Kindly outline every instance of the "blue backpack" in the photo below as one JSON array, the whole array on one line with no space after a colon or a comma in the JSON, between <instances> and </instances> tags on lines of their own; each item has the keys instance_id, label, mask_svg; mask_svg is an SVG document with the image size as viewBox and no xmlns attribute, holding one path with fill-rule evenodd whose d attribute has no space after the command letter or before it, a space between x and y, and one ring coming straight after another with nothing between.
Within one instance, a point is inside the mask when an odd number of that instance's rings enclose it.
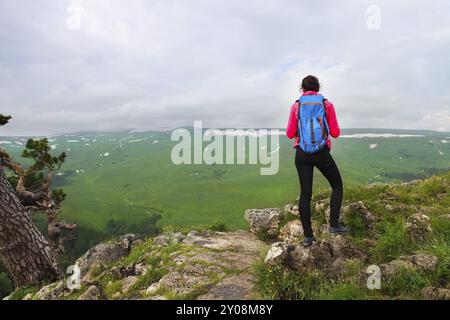
<instances>
[{"instance_id":1,"label":"blue backpack","mask_svg":"<svg viewBox=\"0 0 450 320\"><path fill-rule=\"evenodd\" d=\"M326 116L326 112L324 102L324 97L321 95L307 95L301 97L299 100L299 115L298 119L299 141L299 145L303 152L309 154L313 154L318 152L325 148L327 139L328 139L329 129Z\"/></svg>"}]
</instances>

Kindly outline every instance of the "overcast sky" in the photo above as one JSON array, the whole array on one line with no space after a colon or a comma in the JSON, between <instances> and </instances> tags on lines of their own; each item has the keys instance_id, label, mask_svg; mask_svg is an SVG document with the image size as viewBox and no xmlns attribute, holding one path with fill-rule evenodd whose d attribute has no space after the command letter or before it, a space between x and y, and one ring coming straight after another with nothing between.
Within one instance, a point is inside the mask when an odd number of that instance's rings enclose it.
<instances>
[{"instance_id":1,"label":"overcast sky","mask_svg":"<svg viewBox=\"0 0 450 320\"><path fill-rule=\"evenodd\" d=\"M192 125L194 120L202 120L206 127L285 127L291 103L297 99L300 78L309 74L318 75L323 85L323 94L334 103L341 128L363 127L450 130L450 1L419 1L409 0L387 1L336 1L206 0L202 1L100 0L73 1L55 0L0 0L0 112L14 116L12 124L1 128L0 135L27 134L39 135L90 130L155 129ZM379 29L374 11L367 12L369 5L376 5L381 11Z\"/></svg>"}]
</instances>

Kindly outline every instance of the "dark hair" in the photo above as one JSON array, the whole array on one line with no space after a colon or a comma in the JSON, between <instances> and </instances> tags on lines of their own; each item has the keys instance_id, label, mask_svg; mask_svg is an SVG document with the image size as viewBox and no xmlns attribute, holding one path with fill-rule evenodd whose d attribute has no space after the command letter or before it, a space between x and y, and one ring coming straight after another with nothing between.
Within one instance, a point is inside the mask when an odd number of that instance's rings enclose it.
<instances>
[{"instance_id":1,"label":"dark hair","mask_svg":"<svg viewBox=\"0 0 450 320\"><path fill-rule=\"evenodd\" d=\"M320 90L320 84L318 78L314 76L310 75L309 75L302 80L301 89L306 92L307 91L314 91L319 92Z\"/></svg>"}]
</instances>

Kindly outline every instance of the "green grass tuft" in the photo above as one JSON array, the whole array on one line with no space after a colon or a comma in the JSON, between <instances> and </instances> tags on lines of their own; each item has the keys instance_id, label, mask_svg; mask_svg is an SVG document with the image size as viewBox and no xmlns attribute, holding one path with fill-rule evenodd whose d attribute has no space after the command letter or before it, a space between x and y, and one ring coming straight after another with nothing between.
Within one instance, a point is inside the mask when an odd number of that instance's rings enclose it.
<instances>
[{"instance_id":1,"label":"green grass tuft","mask_svg":"<svg viewBox=\"0 0 450 320\"><path fill-rule=\"evenodd\" d=\"M381 236L378 240L376 246L369 251L374 263L383 263L398 258L400 255L404 255L412 253L416 247L406 229L404 219L400 217L394 217L394 218L383 221L381 225Z\"/></svg>"}]
</instances>

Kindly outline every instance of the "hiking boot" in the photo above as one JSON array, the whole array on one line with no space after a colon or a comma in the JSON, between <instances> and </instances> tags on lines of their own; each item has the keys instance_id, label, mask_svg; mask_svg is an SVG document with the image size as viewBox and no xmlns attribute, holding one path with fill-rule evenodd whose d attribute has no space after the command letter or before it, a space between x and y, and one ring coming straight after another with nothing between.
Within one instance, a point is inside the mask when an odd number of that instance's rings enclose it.
<instances>
[{"instance_id":1,"label":"hiking boot","mask_svg":"<svg viewBox=\"0 0 450 320\"><path fill-rule=\"evenodd\" d=\"M303 241L303 247L310 247L313 243L315 240L315 238L313 237L305 237Z\"/></svg>"},{"instance_id":2,"label":"hiking boot","mask_svg":"<svg viewBox=\"0 0 450 320\"><path fill-rule=\"evenodd\" d=\"M348 232L347 228L341 225L337 226L339 227L331 227L329 228L329 232L332 234L343 234Z\"/></svg>"}]
</instances>

